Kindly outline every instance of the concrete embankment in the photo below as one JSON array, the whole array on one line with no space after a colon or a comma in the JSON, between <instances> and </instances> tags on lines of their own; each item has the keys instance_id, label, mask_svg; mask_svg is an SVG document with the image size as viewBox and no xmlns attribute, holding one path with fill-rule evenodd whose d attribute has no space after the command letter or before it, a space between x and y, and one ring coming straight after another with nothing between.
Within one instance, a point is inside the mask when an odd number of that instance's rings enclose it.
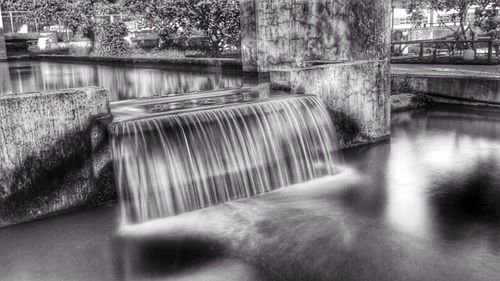
<instances>
[{"instance_id":1,"label":"concrete embankment","mask_svg":"<svg viewBox=\"0 0 500 281\"><path fill-rule=\"evenodd\" d=\"M241 60L238 58L170 58L144 57L136 57L106 56L82 56L60 55L38 55L31 58L38 59L56 61L86 62L101 63L116 63L156 65L172 65L187 66L185 65L194 66L210 66L233 67L241 68Z\"/></svg>"},{"instance_id":2,"label":"concrete embankment","mask_svg":"<svg viewBox=\"0 0 500 281\"><path fill-rule=\"evenodd\" d=\"M0 164L0 227L31 220L71 209L100 205L114 198L115 190L113 186L111 156L106 123L99 119L109 115L109 99L107 90L91 87L53 92L0 95Z\"/></svg>"},{"instance_id":3,"label":"concrete embankment","mask_svg":"<svg viewBox=\"0 0 500 281\"><path fill-rule=\"evenodd\" d=\"M407 94L411 94L424 95L431 100L437 103L455 104L496 108L500 108L500 74L494 72L469 70L457 68L428 68L416 69L404 66L392 67L391 80L391 89L392 95Z\"/></svg>"}]
</instances>

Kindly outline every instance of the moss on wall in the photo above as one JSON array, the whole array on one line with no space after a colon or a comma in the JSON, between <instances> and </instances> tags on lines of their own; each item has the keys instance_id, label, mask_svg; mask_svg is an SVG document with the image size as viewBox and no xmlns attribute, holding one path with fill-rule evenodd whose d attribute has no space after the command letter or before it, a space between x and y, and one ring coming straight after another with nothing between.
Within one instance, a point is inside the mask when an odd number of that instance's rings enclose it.
<instances>
[{"instance_id":1,"label":"moss on wall","mask_svg":"<svg viewBox=\"0 0 500 281\"><path fill-rule=\"evenodd\" d=\"M73 208L98 205L111 199L114 193L112 183L109 145L106 126L96 119L109 113L108 91L96 88L86 88L53 92L4 95L0 97L0 180L0 227L41 217Z\"/></svg>"}]
</instances>

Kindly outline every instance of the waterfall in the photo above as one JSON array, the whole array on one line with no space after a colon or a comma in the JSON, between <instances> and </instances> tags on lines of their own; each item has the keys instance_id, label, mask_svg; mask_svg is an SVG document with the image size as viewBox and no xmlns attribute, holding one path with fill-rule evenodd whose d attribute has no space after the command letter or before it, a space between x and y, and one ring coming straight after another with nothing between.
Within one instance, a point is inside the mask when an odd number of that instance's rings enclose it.
<instances>
[{"instance_id":1,"label":"waterfall","mask_svg":"<svg viewBox=\"0 0 500 281\"><path fill-rule=\"evenodd\" d=\"M312 96L290 96L262 99L248 98L248 92L246 97L233 99L233 103L222 106L209 106L157 112L159 108L169 108L169 103L162 103L148 106L148 114L135 118L119 119L111 125L113 155L123 223L132 224L173 215L241 198L245 198L326 175L335 173L335 159L336 141L332 122L322 102Z\"/></svg>"}]
</instances>

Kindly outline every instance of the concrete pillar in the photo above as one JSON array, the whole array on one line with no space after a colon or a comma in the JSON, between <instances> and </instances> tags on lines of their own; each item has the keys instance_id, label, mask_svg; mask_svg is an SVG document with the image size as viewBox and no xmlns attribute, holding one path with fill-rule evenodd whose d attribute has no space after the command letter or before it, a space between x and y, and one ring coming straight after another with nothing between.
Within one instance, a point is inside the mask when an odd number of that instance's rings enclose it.
<instances>
[{"instance_id":1,"label":"concrete pillar","mask_svg":"<svg viewBox=\"0 0 500 281\"><path fill-rule=\"evenodd\" d=\"M0 95L0 227L42 217L58 212L71 209L98 205L111 199L113 195L111 155L107 135L107 125L96 120L109 114L109 98L106 90L92 87L42 93L10 94Z\"/></svg>"},{"instance_id":2,"label":"concrete pillar","mask_svg":"<svg viewBox=\"0 0 500 281\"><path fill-rule=\"evenodd\" d=\"M343 148L368 143L387 138L390 133L390 97L389 65L391 30L391 0L241 0L242 50L243 69L247 72L271 72L271 87L281 89L286 89L295 94L307 94L319 96L329 109Z\"/></svg>"},{"instance_id":3,"label":"concrete pillar","mask_svg":"<svg viewBox=\"0 0 500 281\"><path fill-rule=\"evenodd\" d=\"M1 15L0 18L0 61L5 60L7 59L7 55L5 41L3 27L3 23ZM2 11L0 7L0 16Z\"/></svg>"},{"instance_id":4,"label":"concrete pillar","mask_svg":"<svg viewBox=\"0 0 500 281\"><path fill-rule=\"evenodd\" d=\"M244 71L263 72L284 66L299 66L305 61L323 61L387 59L389 52L390 40L391 0L245 0L241 0L242 51L243 67Z\"/></svg>"}]
</instances>

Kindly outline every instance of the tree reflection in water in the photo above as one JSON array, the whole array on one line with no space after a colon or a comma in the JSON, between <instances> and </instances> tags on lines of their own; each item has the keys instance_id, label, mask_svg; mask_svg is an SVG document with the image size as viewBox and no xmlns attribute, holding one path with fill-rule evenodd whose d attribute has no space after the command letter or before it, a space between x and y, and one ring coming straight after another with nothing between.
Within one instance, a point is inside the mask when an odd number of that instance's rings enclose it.
<instances>
[{"instance_id":1,"label":"tree reflection in water","mask_svg":"<svg viewBox=\"0 0 500 281\"><path fill-rule=\"evenodd\" d=\"M0 94L53 90L89 86L100 86L109 90L111 101L177 94L217 89L241 87L244 83L241 73L238 69L229 70L218 67L163 67L108 64L71 63L38 61L17 61L19 62L0 63L0 72L1 80Z\"/></svg>"}]
</instances>

